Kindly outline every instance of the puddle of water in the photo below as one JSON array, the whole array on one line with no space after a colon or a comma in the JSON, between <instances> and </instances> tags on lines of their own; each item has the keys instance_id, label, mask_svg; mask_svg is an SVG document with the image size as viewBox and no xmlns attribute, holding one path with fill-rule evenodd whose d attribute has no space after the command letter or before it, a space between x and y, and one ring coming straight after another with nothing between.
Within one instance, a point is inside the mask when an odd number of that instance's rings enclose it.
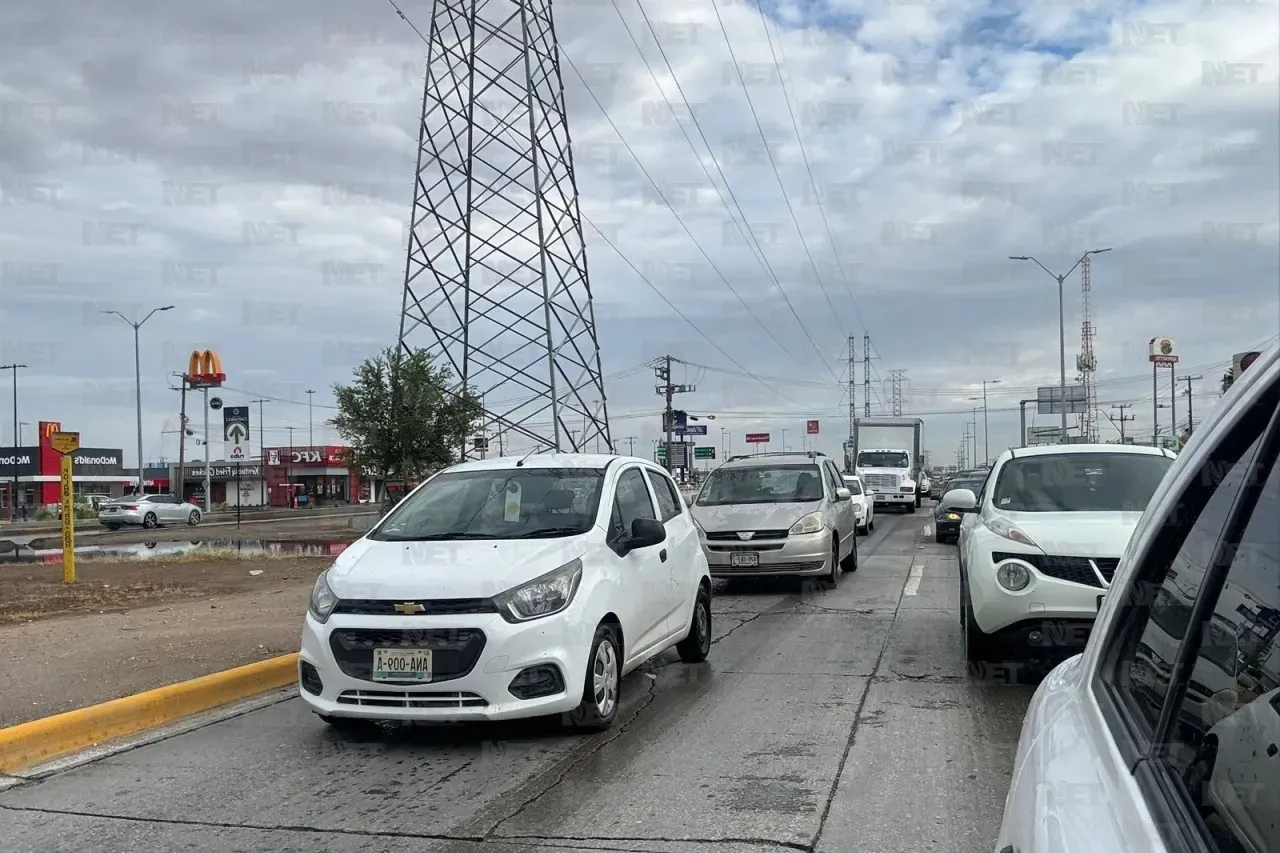
<instances>
[{"instance_id":1,"label":"puddle of water","mask_svg":"<svg viewBox=\"0 0 1280 853\"><path fill-rule=\"evenodd\" d=\"M350 540L259 540L237 539L208 539L183 542L150 542L96 547L92 546L74 548L76 556L87 558L116 558L146 560L172 558L179 555L208 553L212 556L220 556L232 551L247 556L259 554L272 554L317 557L336 557L350 544ZM0 556L0 561L12 563L61 563L62 553L60 548L35 550L21 547L16 551Z\"/></svg>"}]
</instances>

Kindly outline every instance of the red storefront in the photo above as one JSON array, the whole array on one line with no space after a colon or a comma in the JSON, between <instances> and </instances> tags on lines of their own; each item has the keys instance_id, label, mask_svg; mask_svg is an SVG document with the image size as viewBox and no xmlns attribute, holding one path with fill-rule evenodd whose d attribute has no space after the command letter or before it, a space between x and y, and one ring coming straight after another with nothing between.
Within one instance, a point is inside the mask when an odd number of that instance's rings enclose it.
<instances>
[{"instance_id":1,"label":"red storefront","mask_svg":"<svg viewBox=\"0 0 1280 853\"><path fill-rule=\"evenodd\" d=\"M348 468L345 458L347 448L340 446L314 446L316 447L264 448L264 469L270 505L284 507L294 505L294 499L298 507L355 503L361 499L363 479L359 471Z\"/></svg>"}]
</instances>

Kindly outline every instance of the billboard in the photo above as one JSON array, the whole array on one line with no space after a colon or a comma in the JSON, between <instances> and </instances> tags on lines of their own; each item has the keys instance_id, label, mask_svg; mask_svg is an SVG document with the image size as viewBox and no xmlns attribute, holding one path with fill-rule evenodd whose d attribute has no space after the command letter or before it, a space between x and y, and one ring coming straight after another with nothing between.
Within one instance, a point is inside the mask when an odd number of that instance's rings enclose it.
<instances>
[{"instance_id":1,"label":"billboard","mask_svg":"<svg viewBox=\"0 0 1280 853\"><path fill-rule=\"evenodd\" d=\"M1062 395L1063 389L1058 385L1037 387L1037 413L1045 415L1052 414L1061 414L1064 409L1062 402ZM1065 411L1069 414L1085 413L1087 409L1087 392L1084 384L1066 386L1066 402Z\"/></svg>"},{"instance_id":2,"label":"billboard","mask_svg":"<svg viewBox=\"0 0 1280 853\"><path fill-rule=\"evenodd\" d=\"M1166 337L1155 337L1149 340L1149 361L1154 365L1172 366L1176 364L1179 359L1173 339Z\"/></svg>"},{"instance_id":3,"label":"billboard","mask_svg":"<svg viewBox=\"0 0 1280 853\"><path fill-rule=\"evenodd\" d=\"M747 433L745 439L746 443L751 444L766 444L770 442L770 433Z\"/></svg>"}]
</instances>

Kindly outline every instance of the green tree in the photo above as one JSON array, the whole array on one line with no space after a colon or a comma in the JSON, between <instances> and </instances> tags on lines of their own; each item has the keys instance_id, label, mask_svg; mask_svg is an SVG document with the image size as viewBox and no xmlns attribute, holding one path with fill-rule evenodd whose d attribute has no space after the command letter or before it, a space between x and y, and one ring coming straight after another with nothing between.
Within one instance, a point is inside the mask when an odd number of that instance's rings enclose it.
<instances>
[{"instance_id":1,"label":"green tree","mask_svg":"<svg viewBox=\"0 0 1280 853\"><path fill-rule=\"evenodd\" d=\"M473 435L482 410L477 397L468 389L454 389L454 375L446 365L437 366L433 357L421 348L407 355L397 347L389 347L355 368L351 385L333 385L339 415L330 420L349 448L347 463L360 470L381 473L389 481L404 481L420 477L460 461L463 443Z\"/></svg>"}]
</instances>

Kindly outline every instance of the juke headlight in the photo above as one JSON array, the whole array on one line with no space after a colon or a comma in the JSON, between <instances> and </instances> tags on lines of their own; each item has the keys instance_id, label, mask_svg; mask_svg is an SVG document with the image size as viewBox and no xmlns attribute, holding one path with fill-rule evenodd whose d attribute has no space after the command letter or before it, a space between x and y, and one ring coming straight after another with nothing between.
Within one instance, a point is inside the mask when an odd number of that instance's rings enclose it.
<instances>
[{"instance_id":1,"label":"juke headlight","mask_svg":"<svg viewBox=\"0 0 1280 853\"><path fill-rule=\"evenodd\" d=\"M542 576L498 595L494 599L504 620L513 623L521 623L559 613L570 605L579 587L583 572L583 566L581 558L577 558Z\"/></svg>"},{"instance_id":2,"label":"juke headlight","mask_svg":"<svg viewBox=\"0 0 1280 853\"><path fill-rule=\"evenodd\" d=\"M317 577L312 593L309 606L309 611L318 622L325 623L339 602L339 598L333 593L327 582L327 576L330 570L328 568Z\"/></svg>"}]
</instances>

